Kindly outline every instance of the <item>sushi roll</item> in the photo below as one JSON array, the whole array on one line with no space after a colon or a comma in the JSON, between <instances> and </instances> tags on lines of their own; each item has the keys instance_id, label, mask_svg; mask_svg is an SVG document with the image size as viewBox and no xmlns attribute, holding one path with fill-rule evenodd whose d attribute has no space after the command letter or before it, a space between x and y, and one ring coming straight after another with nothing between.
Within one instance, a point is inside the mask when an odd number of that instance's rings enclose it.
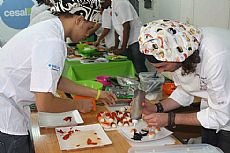
<instances>
[{"instance_id":1,"label":"sushi roll","mask_svg":"<svg viewBox=\"0 0 230 153\"><path fill-rule=\"evenodd\" d=\"M108 122L112 123L113 121L114 123L114 119L110 118L109 118Z\"/></svg>"},{"instance_id":2,"label":"sushi roll","mask_svg":"<svg viewBox=\"0 0 230 153\"><path fill-rule=\"evenodd\" d=\"M108 112L106 113L105 114L106 118L111 118L113 116Z\"/></svg>"},{"instance_id":3,"label":"sushi roll","mask_svg":"<svg viewBox=\"0 0 230 153\"><path fill-rule=\"evenodd\" d=\"M105 119L104 118L100 118L99 122L101 123L105 122Z\"/></svg>"},{"instance_id":4,"label":"sushi roll","mask_svg":"<svg viewBox=\"0 0 230 153\"><path fill-rule=\"evenodd\" d=\"M128 121L124 121L126 122L122 122L125 124L122 125L126 127L129 126L129 122Z\"/></svg>"},{"instance_id":5,"label":"sushi roll","mask_svg":"<svg viewBox=\"0 0 230 153\"><path fill-rule=\"evenodd\" d=\"M159 134L160 128L160 127L156 127L155 130L156 135L158 132Z\"/></svg>"},{"instance_id":6,"label":"sushi roll","mask_svg":"<svg viewBox=\"0 0 230 153\"><path fill-rule=\"evenodd\" d=\"M109 122L103 122L102 121L101 126L106 129L112 128L111 127Z\"/></svg>"},{"instance_id":7,"label":"sushi roll","mask_svg":"<svg viewBox=\"0 0 230 153\"><path fill-rule=\"evenodd\" d=\"M125 107L121 107L119 111L121 112L125 112L126 108L125 110Z\"/></svg>"},{"instance_id":8,"label":"sushi roll","mask_svg":"<svg viewBox=\"0 0 230 153\"><path fill-rule=\"evenodd\" d=\"M117 116L120 118L124 117L123 116L123 113L119 111Z\"/></svg>"},{"instance_id":9,"label":"sushi roll","mask_svg":"<svg viewBox=\"0 0 230 153\"><path fill-rule=\"evenodd\" d=\"M130 133L133 137L134 135L134 133L138 132L136 131L138 130L134 128L130 130Z\"/></svg>"},{"instance_id":10,"label":"sushi roll","mask_svg":"<svg viewBox=\"0 0 230 153\"><path fill-rule=\"evenodd\" d=\"M138 120L133 119L132 122L134 126L138 123Z\"/></svg>"},{"instance_id":11,"label":"sushi roll","mask_svg":"<svg viewBox=\"0 0 230 153\"><path fill-rule=\"evenodd\" d=\"M112 122L111 125L112 128L116 128L117 126L115 122Z\"/></svg>"},{"instance_id":12,"label":"sushi roll","mask_svg":"<svg viewBox=\"0 0 230 153\"><path fill-rule=\"evenodd\" d=\"M124 117L122 121L123 123L127 121L129 121L125 118Z\"/></svg>"},{"instance_id":13,"label":"sushi roll","mask_svg":"<svg viewBox=\"0 0 230 153\"><path fill-rule=\"evenodd\" d=\"M153 131L149 131L147 135L148 135L149 138L153 138L155 136L155 132Z\"/></svg>"},{"instance_id":14,"label":"sushi roll","mask_svg":"<svg viewBox=\"0 0 230 153\"><path fill-rule=\"evenodd\" d=\"M117 125L119 126L123 126L123 123L120 121L119 120Z\"/></svg>"}]
</instances>

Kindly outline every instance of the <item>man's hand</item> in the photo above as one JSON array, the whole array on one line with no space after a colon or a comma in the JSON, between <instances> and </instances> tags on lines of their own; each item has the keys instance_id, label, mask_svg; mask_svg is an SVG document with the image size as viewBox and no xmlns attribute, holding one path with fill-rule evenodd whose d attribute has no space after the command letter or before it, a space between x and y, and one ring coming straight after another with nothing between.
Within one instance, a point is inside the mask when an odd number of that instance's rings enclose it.
<instances>
[{"instance_id":1,"label":"man's hand","mask_svg":"<svg viewBox=\"0 0 230 153\"><path fill-rule=\"evenodd\" d=\"M85 113L90 112L92 110L93 106L92 100L87 100L83 99L85 100L77 100L78 107L77 108L80 112Z\"/></svg>"},{"instance_id":2,"label":"man's hand","mask_svg":"<svg viewBox=\"0 0 230 153\"><path fill-rule=\"evenodd\" d=\"M114 105L116 100L117 100L117 97L115 96L116 95L111 92L105 91L101 91L101 94L98 100L98 101L102 102L106 105L110 105L108 106L113 105Z\"/></svg>"},{"instance_id":3,"label":"man's hand","mask_svg":"<svg viewBox=\"0 0 230 153\"><path fill-rule=\"evenodd\" d=\"M168 113L154 113L147 115L143 115L143 117L142 117L147 123L149 127L153 127L151 126L158 127L163 127L168 126Z\"/></svg>"},{"instance_id":4,"label":"man's hand","mask_svg":"<svg viewBox=\"0 0 230 153\"><path fill-rule=\"evenodd\" d=\"M118 48L114 46L113 46L109 48L109 51L112 52Z\"/></svg>"},{"instance_id":5,"label":"man's hand","mask_svg":"<svg viewBox=\"0 0 230 153\"><path fill-rule=\"evenodd\" d=\"M113 50L113 53L116 55L121 55L122 54L124 50L122 49L117 49Z\"/></svg>"},{"instance_id":6,"label":"man's hand","mask_svg":"<svg viewBox=\"0 0 230 153\"><path fill-rule=\"evenodd\" d=\"M146 99L144 100L146 101L142 102L143 109L142 112L143 115L148 115L154 113L156 113L156 106L152 103L150 103L150 101Z\"/></svg>"},{"instance_id":7,"label":"man's hand","mask_svg":"<svg viewBox=\"0 0 230 153\"><path fill-rule=\"evenodd\" d=\"M67 54L70 55L74 55L75 54L75 50L70 47L67 47Z\"/></svg>"},{"instance_id":8,"label":"man's hand","mask_svg":"<svg viewBox=\"0 0 230 153\"><path fill-rule=\"evenodd\" d=\"M98 46L100 44L100 40L99 42L98 40L93 43L94 46Z\"/></svg>"}]
</instances>

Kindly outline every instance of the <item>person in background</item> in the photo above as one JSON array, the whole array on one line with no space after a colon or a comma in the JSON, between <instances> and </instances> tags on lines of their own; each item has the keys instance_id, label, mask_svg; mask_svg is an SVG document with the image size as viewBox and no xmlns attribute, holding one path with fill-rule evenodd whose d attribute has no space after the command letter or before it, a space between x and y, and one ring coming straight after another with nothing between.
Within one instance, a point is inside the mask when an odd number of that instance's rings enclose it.
<instances>
[{"instance_id":1,"label":"person in background","mask_svg":"<svg viewBox=\"0 0 230 153\"><path fill-rule=\"evenodd\" d=\"M141 30L139 40L141 52L145 54L149 60L158 72L168 71L172 72L174 82L177 87L171 95L166 99L154 105L146 101L143 104L143 119L147 122L149 126L161 127L168 126L175 127L175 125L187 125L202 126L202 143L207 143L220 148L226 153L230 153L230 78L230 67L228 63L230 56L230 31L225 29L210 27L199 29L191 25L169 20L157 20L144 25ZM188 106L193 103L194 96L201 97L201 104L200 111L193 113L186 113L176 114L172 112L169 112L181 106Z\"/></svg>"},{"instance_id":2,"label":"person in background","mask_svg":"<svg viewBox=\"0 0 230 153\"><path fill-rule=\"evenodd\" d=\"M102 26L103 30L102 32L95 43L93 44L96 46L98 46L103 39L105 39L105 44L107 48L110 48L115 45L114 34L114 29L112 25L112 14L111 3L106 2L102 0L101 0L102 6Z\"/></svg>"},{"instance_id":3,"label":"person in background","mask_svg":"<svg viewBox=\"0 0 230 153\"><path fill-rule=\"evenodd\" d=\"M37 2L38 3L34 5L31 9L30 22L29 26L31 26L37 23L47 20L58 17L56 16L49 10L52 5L51 1L49 0L36 0ZM67 54L69 55L73 55L75 51L75 50L68 46L67 47ZM65 41L67 42L67 38Z\"/></svg>"},{"instance_id":4,"label":"person in background","mask_svg":"<svg viewBox=\"0 0 230 153\"><path fill-rule=\"evenodd\" d=\"M100 31L101 25L101 20L100 22L101 18L101 16L99 20L96 24L95 22L93 28L90 29L87 33L87 37L92 37L93 36L95 40L94 41L97 39L97 34L100 33L101 29Z\"/></svg>"},{"instance_id":5,"label":"person in background","mask_svg":"<svg viewBox=\"0 0 230 153\"><path fill-rule=\"evenodd\" d=\"M89 88L77 85L72 81L61 76L67 52L65 41L65 37L70 37L73 42L77 42L85 38L88 30L92 27L97 18L99 12L100 4L98 0L80 0L82 1L74 0L57 0L50 9L58 17L38 23L23 30L18 33L5 44L1 50L0 55L0 113L1 117L0 128L0 152L15 153L30 153L30 148L28 130L30 129L29 122L29 105L35 103L39 112L44 112L57 113L69 111L77 109L82 112L89 112L92 108L92 102L87 100L77 100L60 98L55 96L57 89L61 90L68 93L85 96L94 97L108 105L114 104L116 98L113 93L104 91L99 91Z\"/></svg>"},{"instance_id":6,"label":"person in background","mask_svg":"<svg viewBox=\"0 0 230 153\"><path fill-rule=\"evenodd\" d=\"M140 20L134 8L131 3L127 0L116 0L112 1L112 20L113 26L115 30L115 46L111 47L111 50L114 54L127 56L133 63L136 71L138 73L147 71L147 69L145 65L145 57L144 55L140 53L139 48L138 38L140 31L141 25L142 25ZM110 3L111 6L111 0L105 0L104 4L105 3ZM119 47L119 40L120 40L121 45L120 46L122 47ZM119 35L119 39L118 38Z\"/></svg>"},{"instance_id":7,"label":"person in background","mask_svg":"<svg viewBox=\"0 0 230 153\"><path fill-rule=\"evenodd\" d=\"M50 5L52 5L50 1L51 0L36 0L37 2L38 3L34 5L31 9L30 22L29 26L30 26L39 22L43 21L57 17L58 16L53 15L51 11L50 13L49 7L50 9Z\"/></svg>"}]
</instances>

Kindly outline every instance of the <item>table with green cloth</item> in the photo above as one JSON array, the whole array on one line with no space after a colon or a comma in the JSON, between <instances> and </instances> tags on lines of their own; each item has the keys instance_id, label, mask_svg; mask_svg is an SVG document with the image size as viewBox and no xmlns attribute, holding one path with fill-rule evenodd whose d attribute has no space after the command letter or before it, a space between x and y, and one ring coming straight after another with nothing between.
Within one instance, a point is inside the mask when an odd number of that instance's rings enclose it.
<instances>
[{"instance_id":1,"label":"table with green cloth","mask_svg":"<svg viewBox=\"0 0 230 153\"><path fill-rule=\"evenodd\" d=\"M116 77L114 76L130 77L134 77L135 75L135 70L133 65L131 61L130 60L120 61L106 63L102 63L84 64L80 63L80 61L76 60L66 60L65 62L65 66L63 71L62 76L74 81L81 80L96 80L96 77L99 76L111 76Z\"/></svg>"}]
</instances>

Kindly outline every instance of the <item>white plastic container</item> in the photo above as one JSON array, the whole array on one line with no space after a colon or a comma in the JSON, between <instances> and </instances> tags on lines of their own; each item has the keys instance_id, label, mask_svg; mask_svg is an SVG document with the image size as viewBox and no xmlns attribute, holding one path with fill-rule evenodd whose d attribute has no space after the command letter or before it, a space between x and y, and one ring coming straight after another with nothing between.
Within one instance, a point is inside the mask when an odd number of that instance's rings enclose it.
<instances>
[{"instance_id":1,"label":"white plastic container","mask_svg":"<svg viewBox=\"0 0 230 153\"><path fill-rule=\"evenodd\" d=\"M160 92L162 89L162 84L163 84L165 80L163 75L153 72L141 72L140 74L139 72L140 84L139 89L140 89L146 92L147 93L156 92Z\"/></svg>"},{"instance_id":2,"label":"white plastic container","mask_svg":"<svg viewBox=\"0 0 230 153\"><path fill-rule=\"evenodd\" d=\"M131 147L128 151L128 153L225 153L220 149L218 148L208 144L189 144L187 145L174 145L162 146L154 147L150 146L136 147Z\"/></svg>"}]
</instances>

